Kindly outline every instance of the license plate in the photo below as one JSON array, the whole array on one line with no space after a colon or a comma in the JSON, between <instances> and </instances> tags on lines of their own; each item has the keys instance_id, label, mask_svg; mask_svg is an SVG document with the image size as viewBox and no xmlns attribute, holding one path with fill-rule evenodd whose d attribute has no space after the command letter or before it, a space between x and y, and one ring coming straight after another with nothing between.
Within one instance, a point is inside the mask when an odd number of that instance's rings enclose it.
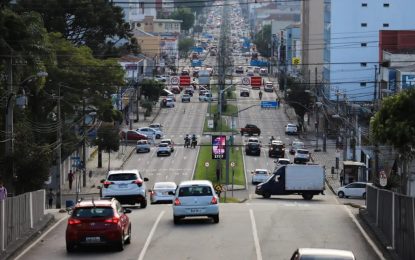
<instances>
[{"instance_id":1,"label":"license plate","mask_svg":"<svg viewBox=\"0 0 415 260\"><path fill-rule=\"evenodd\" d=\"M95 243L100 242L100 237L86 237L85 240L87 243Z\"/></svg>"},{"instance_id":2,"label":"license plate","mask_svg":"<svg viewBox=\"0 0 415 260\"><path fill-rule=\"evenodd\" d=\"M190 213L200 213L203 211L200 209L190 209Z\"/></svg>"},{"instance_id":3,"label":"license plate","mask_svg":"<svg viewBox=\"0 0 415 260\"><path fill-rule=\"evenodd\" d=\"M119 184L119 188L127 188L127 184Z\"/></svg>"}]
</instances>

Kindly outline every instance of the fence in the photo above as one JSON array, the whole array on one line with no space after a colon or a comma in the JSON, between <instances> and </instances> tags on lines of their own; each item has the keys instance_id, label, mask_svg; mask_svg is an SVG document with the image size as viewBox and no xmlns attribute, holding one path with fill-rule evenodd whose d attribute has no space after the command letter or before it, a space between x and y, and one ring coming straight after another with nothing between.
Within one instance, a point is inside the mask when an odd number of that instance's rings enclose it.
<instances>
[{"instance_id":1,"label":"fence","mask_svg":"<svg viewBox=\"0 0 415 260\"><path fill-rule=\"evenodd\" d=\"M0 254L6 250L11 244L29 232L37 224L43 219L45 208L45 189L27 193L18 196L7 198L6 200L0 201Z\"/></svg>"},{"instance_id":2,"label":"fence","mask_svg":"<svg viewBox=\"0 0 415 260\"><path fill-rule=\"evenodd\" d=\"M395 193L390 191L377 188L373 186L367 186L367 209L369 214L375 221L376 226L380 229L391 248L395 250L399 257L404 260L415 259L415 198Z\"/></svg>"}]
</instances>

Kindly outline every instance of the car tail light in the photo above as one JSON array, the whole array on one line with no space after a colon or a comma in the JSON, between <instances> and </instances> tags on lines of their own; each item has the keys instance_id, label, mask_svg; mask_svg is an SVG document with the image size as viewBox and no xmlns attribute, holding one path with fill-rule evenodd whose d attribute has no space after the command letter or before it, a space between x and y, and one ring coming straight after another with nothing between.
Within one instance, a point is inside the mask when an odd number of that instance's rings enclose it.
<instances>
[{"instance_id":1,"label":"car tail light","mask_svg":"<svg viewBox=\"0 0 415 260\"><path fill-rule=\"evenodd\" d=\"M217 198L214 196L213 195L211 202L211 204L217 204Z\"/></svg>"},{"instance_id":2,"label":"car tail light","mask_svg":"<svg viewBox=\"0 0 415 260\"><path fill-rule=\"evenodd\" d=\"M181 205L181 203L179 199L177 197L174 202L174 205L177 206Z\"/></svg>"},{"instance_id":3,"label":"car tail light","mask_svg":"<svg viewBox=\"0 0 415 260\"><path fill-rule=\"evenodd\" d=\"M141 187L143 182L142 180L136 180L131 183L136 184L137 184L138 187Z\"/></svg>"},{"instance_id":4,"label":"car tail light","mask_svg":"<svg viewBox=\"0 0 415 260\"><path fill-rule=\"evenodd\" d=\"M120 220L118 217L111 217L113 218L105 219L104 222L107 223L118 224Z\"/></svg>"},{"instance_id":5,"label":"car tail light","mask_svg":"<svg viewBox=\"0 0 415 260\"><path fill-rule=\"evenodd\" d=\"M78 219L73 218L69 218L68 220L68 224L70 225L74 225L81 224L81 221Z\"/></svg>"},{"instance_id":6,"label":"car tail light","mask_svg":"<svg viewBox=\"0 0 415 260\"><path fill-rule=\"evenodd\" d=\"M154 191L150 191L150 195L152 196L156 193Z\"/></svg>"},{"instance_id":7,"label":"car tail light","mask_svg":"<svg viewBox=\"0 0 415 260\"><path fill-rule=\"evenodd\" d=\"M105 180L103 184L105 188L108 188L109 185L113 184L113 182L106 181Z\"/></svg>"}]
</instances>

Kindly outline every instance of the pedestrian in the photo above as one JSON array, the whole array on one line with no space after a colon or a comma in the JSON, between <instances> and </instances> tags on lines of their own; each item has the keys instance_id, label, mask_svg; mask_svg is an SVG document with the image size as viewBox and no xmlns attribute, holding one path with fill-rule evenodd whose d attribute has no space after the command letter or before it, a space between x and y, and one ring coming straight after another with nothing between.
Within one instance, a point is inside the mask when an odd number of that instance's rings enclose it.
<instances>
[{"instance_id":1,"label":"pedestrian","mask_svg":"<svg viewBox=\"0 0 415 260\"><path fill-rule=\"evenodd\" d=\"M7 197L7 190L3 183L3 182L0 178L0 201L5 200Z\"/></svg>"},{"instance_id":2,"label":"pedestrian","mask_svg":"<svg viewBox=\"0 0 415 260\"><path fill-rule=\"evenodd\" d=\"M89 172L89 176L90 180L92 177L92 173L93 173L91 169Z\"/></svg>"},{"instance_id":3,"label":"pedestrian","mask_svg":"<svg viewBox=\"0 0 415 260\"><path fill-rule=\"evenodd\" d=\"M69 188L71 191L72 189L72 185L74 177L74 174L71 169L68 174Z\"/></svg>"},{"instance_id":4,"label":"pedestrian","mask_svg":"<svg viewBox=\"0 0 415 260\"><path fill-rule=\"evenodd\" d=\"M53 202L53 198L54 200L55 195L50 187L48 194L47 193L48 203L48 208L52 208Z\"/></svg>"},{"instance_id":5,"label":"pedestrian","mask_svg":"<svg viewBox=\"0 0 415 260\"><path fill-rule=\"evenodd\" d=\"M340 179L340 186L343 186L344 178L341 174Z\"/></svg>"}]
</instances>

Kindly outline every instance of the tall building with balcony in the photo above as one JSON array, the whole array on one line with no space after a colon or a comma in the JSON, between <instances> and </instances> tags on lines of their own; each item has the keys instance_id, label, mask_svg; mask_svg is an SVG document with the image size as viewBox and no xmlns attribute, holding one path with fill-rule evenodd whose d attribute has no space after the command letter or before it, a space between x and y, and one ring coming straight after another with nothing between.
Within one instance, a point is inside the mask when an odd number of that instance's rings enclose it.
<instances>
[{"instance_id":1,"label":"tall building with balcony","mask_svg":"<svg viewBox=\"0 0 415 260\"><path fill-rule=\"evenodd\" d=\"M339 90L347 100L364 102L373 101L375 97L375 76L376 72L375 68L379 66L379 30L413 30L415 23L415 17L412 12L415 8L415 1L411 0L385 0L381 1L377 0L324 0L324 60L323 79L326 83L328 96L331 100L337 100L336 91Z\"/></svg>"},{"instance_id":2,"label":"tall building with balcony","mask_svg":"<svg viewBox=\"0 0 415 260\"><path fill-rule=\"evenodd\" d=\"M125 21L131 23L129 24L133 24L134 22L143 20L146 16L151 16L156 17L157 12L156 9L156 4L155 0L114 0L113 2L114 4L123 8L124 15Z\"/></svg>"}]
</instances>

